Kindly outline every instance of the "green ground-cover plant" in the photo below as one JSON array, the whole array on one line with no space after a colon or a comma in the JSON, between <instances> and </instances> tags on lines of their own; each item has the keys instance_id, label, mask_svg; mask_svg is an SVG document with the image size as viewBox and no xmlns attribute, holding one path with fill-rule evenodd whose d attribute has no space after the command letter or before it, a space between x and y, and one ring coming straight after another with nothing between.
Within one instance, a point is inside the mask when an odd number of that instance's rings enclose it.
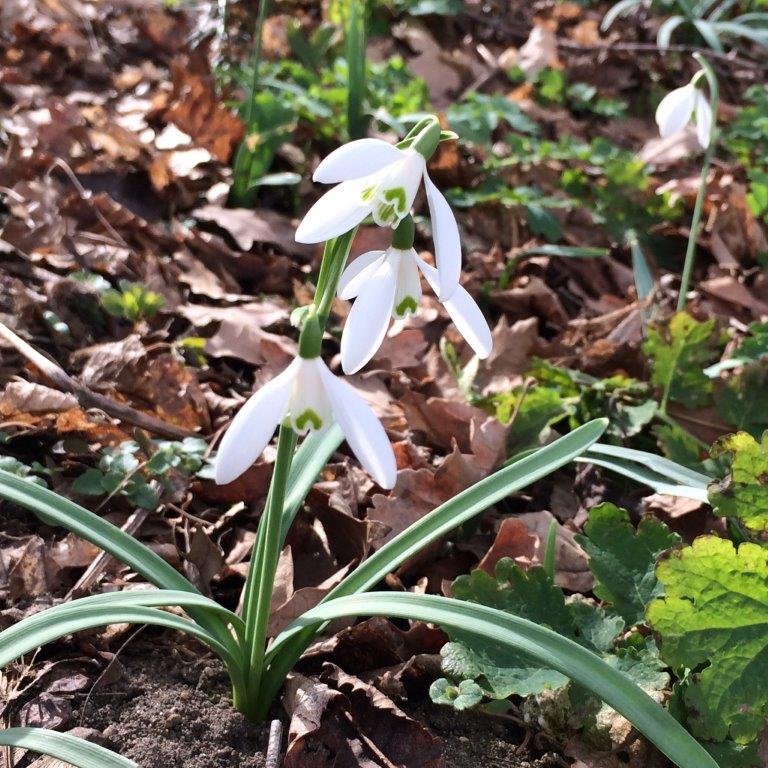
<instances>
[{"instance_id":1,"label":"green ground-cover plant","mask_svg":"<svg viewBox=\"0 0 768 768\"><path fill-rule=\"evenodd\" d=\"M757 743L768 709L764 663L768 609L768 550L754 543L735 544L714 536L702 536L690 546L680 547L680 538L655 518L642 519L636 531L626 512L609 503L594 508L579 540L590 556L590 568L596 580L595 595L601 604L582 599L567 601L544 567L536 566L524 571L510 559L499 560L493 577L480 570L458 578L452 586L455 597L532 618L602 655L606 662L625 673L652 696L672 690L670 708L701 739L723 767L746 768L759 765ZM499 712L519 701L520 714L566 739L576 727L596 746L610 747L611 710L564 676L492 642L479 643L458 630L449 630L450 642L441 650L443 676L429 690L434 701L460 710L480 706Z\"/></svg>"},{"instance_id":2,"label":"green ground-cover plant","mask_svg":"<svg viewBox=\"0 0 768 768\"><path fill-rule=\"evenodd\" d=\"M207 443L199 438L186 438L182 441L144 441L142 445L135 441L125 441L114 447L103 448L97 466L86 470L73 481L72 488L73 492L80 495L99 497L120 495L131 504L144 509L155 510L160 502L163 490L172 490L170 475L173 471L185 477L197 476L202 477L209 476L210 464L206 466L204 456L207 450Z\"/></svg>"}]
</instances>

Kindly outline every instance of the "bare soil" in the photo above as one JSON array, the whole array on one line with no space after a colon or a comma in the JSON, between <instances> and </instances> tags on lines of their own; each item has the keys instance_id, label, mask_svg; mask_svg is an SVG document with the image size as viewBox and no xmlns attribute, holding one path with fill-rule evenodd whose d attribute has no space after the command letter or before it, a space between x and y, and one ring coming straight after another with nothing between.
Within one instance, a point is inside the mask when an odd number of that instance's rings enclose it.
<instances>
[{"instance_id":1,"label":"bare soil","mask_svg":"<svg viewBox=\"0 0 768 768\"><path fill-rule=\"evenodd\" d=\"M108 746L148 768L264 768L269 726L253 726L232 708L227 676L220 664L214 659L187 661L173 648L137 643L120 658L124 673L117 682L96 689L74 714L81 724L102 732ZM445 768L554 768L563 764L556 758L537 758L523 748L524 734L516 725L478 713L459 713L424 700L403 706L409 715L423 723L444 741ZM273 715L286 721L282 710L276 710Z\"/></svg>"}]
</instances>

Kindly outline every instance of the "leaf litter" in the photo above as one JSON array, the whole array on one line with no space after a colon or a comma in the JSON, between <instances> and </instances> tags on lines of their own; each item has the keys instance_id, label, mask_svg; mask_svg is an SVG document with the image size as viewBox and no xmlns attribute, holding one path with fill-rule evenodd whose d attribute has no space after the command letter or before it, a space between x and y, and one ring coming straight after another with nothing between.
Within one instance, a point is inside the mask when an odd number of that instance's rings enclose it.
<instances>
[{"instance_id":1,"label":"leaf litter","mask_svg":"<svg viewBox=\"0 0 768 768\"><path fill-rule=\"evenodd\" d=\"M741 589L766 575L756 544L732 545L710 536L682 549L665 522L689 545L698 534L725 535L724 517L764 540L764 346L766 225L738 129L725 140L734 151L710 175L690 313L668 317L697 182L693 133L661 141L635 93L652 61L665 85L677 84L662 58L634 58L602 47L594 8L573 4L517 10L509 27L495 10L468 1L465 16L406 16L382 50L399 54L464 141L439 152L432 169L459 208L467 260L466 288L481 300L494 328L494 353L478 364L434 301L393 330L370 367L352 381L383 419L398 455L398 492L381 495L342 450L323 471L289 534L273 604L272 633L317 601L357 563L431 509L496 469L510 457L594 416L612 416L615 436L710 474L713 512L624 483L598 469L566 469L509 499L387 576L386 587L505 602L601 652L653 694L684 709L696 734L735 753L759 740L766 707L742 669L728 663L712 609L697 603L699 563L708 547ZM238 88L213 68L221 42L194 35L199 11L152 2L50 3L10 0L0 10L2 167L0 322L99 400L64 390L31 360L3 341L0 361L2 468L48 485L125 527L188 575L202 591L232 603L242 583L274 456L270 449L240 481L217 489L207 471L217 438L245 396L284 367L297 348L289 312L307 301L319 253L292 241L295 222L317 192L305 180L337 136L319 136L304 116L276 155L277 170L303 175L298 198L264 186L253 210L226 207L231 162L245 127L231 106ZM656 765L659 759L617 715L547 671L471 647L435 628L380 619L338 625L304 656L284 694L289 730L286 766L418 766L516 764L510 755L524 741L520 765ZM88 722L90 738L104 739L151 765L259 765L266 733L248 728L228 709L216 666L175 637L153 638L171 650L178 676L158 657L149 663L168 690L153 682L128 627L116 627L59 643L31 667L10 669L8 722L70 730ZM136 575L5 503L0 511L0 627L83 586L92 591L142 588ZM617 221L665 242L648 250L657 282L652 316L636 295L629 254L616 235ZM743 107L750 68L720 61L729 115ZM290 55L287 15L276 13L268 27L270 62ZM709 664L672 692L667 667L691 666L693 651ZM605 259L578 258L535 252L540 246L604 248ZM551 521L557 522L554 580L543 571L545 541ZM178 735L178 700L198 712L190 734ZM337 328L348 308L336 303L326 351L338 351ZM427 689L439 679L451 710L426 703ZM724 668L730 676L729 697L707 706ZM653 401L669 383L669 423L660 421ZM161 712L161 734L150 745L139 735ZM354 251L380 246L363 227ZM706 627L709 640L688 646L692 626ZM231 25L244 22L247 3L233 3ZM309 30L318 21L302 7L299 24ZM630 101L639 117L622 118L620 103ZM648 639L651 626L661 636L660 651ZM481 713L454 711L485 701ZM632 212L615 204L623 196L634 201ZM678 546L654 568L659 552ZM711 454L701 445L722 438Z\"/></svg>"}]
</instances>

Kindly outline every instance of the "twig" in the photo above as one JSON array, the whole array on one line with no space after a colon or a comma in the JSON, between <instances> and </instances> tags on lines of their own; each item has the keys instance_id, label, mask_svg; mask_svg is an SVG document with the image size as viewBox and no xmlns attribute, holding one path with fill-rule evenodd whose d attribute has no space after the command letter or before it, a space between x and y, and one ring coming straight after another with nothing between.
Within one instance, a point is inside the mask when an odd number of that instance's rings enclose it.
<instances>
[{"instance_id":1,"label":"twig","mask_svg":"<svg viewBox=\"0 0 768 768\"><path fill-rule=\"evenodd\" d=\"M279 768L281 760L283 725L280 720L276 719L271 722L268 745L266 755L265 768Z\"/></svg>"},{"instance_id":2,"label":"twig","mask_svg":"<svg viewBox=\"0 0 768 768\"><path fill-rule=\"evenodd\" d=\"M172 439L182 439L193 435L193 432L168 423L104 396L90 390L68 374L56 363L31 346L4 324L0 322L0 337L11 345L31 363L60 390L73 394L84 409L97 408L113 417L161 436Z\"/></svg>"},{"instance_id":3,"label":"twig","mask_svg":"<svg viewBox=\"0 0 768 768\"><path fill-rule=\"evenodd\" d=\"M112 226L99 209L92 197L85 189L77 178L73 170L62 159L58 158L53 161L46 174L49 178L54 168L59 168L67 175L70 181L77 191L81 199L89 205L98 219L105 228L115 239L119 243L130 250L130 246Z\"/></svg>"}]
</instances>

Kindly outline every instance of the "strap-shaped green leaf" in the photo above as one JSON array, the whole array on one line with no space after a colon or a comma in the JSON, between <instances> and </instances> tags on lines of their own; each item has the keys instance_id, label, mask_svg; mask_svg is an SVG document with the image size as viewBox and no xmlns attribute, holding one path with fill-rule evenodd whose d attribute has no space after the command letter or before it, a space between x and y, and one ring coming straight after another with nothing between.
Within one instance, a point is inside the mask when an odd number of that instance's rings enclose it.
<instances>
[{"instance_id":1,"label":"strap-shaped green leaf","mask_svg":"<svg viewBox=\"0 0 768 768\"><path fill-rule=\"evenodd\" d=\"M697 487L706 488L713 478L699 472L690 469L662 456L644 451L599 443L594 443L587 451L587 455L598 454L638 463L643 466L648 467L662 476L680 483Z\"/></svg>"},{"instance_id":2,"label":"strap-shaped green leaf","mask_svg":"<svg viewBox=\"0 0 768 768\"><path fill-rule=\"evenodd\" d=\"M502 499L549 474L573 460L599 439L607 427L608 419L595 419L563 437L487 477L438 507L390 541L365 561L329 593L325 600L329 600L369 589L404 562L432 542L448 534L454 529ZM289 639L287 630L273 643L267 654L270 667L265 678L261 706L266 707L279 689L285 676L321 627L296 627L289 631L294 636Z\"/></svg>"},{"instance_id":3,"label":"strap-shaped green leaf","mask_svg":"<svg viewBox=\"0 0 768 768\"><path fill-rule=\"evenodd\" d=\"M344 438L340 427L335 423L327 429L320 431L312 431L303 441L293 457L287 483L287 491L283 509L283 515L281 525L281 541L284 541L290 527L298 511L322 469L339 446Z\"/></svg>"},{"instance_id":4,"label":"strap-shaped green leaf","mask_svg":"<svg viewBox=\"0 0 768 768\"><path fill-rule=\"evenodd\" d=\"M606 468L637 482L653 489L656 493L673 496L687 498L702 502L707 502L708 498L706 489L680 484L673 484L663 477L637 464L617 459L604 458L589 453L575 460L580 463L587 463Z\"/></svg>"},{"instance_id":5,"label":"strap-shaped green leaf","mask_svg":"<svg viewBox=\"0 0 768 768\"><path fill-rule=\"evenodd\" d=\"M0 731L0 745L28 750L43 754L70 764L78 768L141 768L138 764L101 746L70 735L40 728L10 728Z\"/></svg>"},{"instance_id":6,"label":"strap-shaped green leaf","mask_svg":"<svg viewBox=\"0 0 768 768\"><path fill-rule=\"evenodd\" d=\"M50 490L31 483L4 471L0 470L0 497L32 511L46 523L63 527L108 553L159 588L189 592L199 594L195 586L158 555L129 534L90 511ZM226 629L218 619L211 621L210 615L191 606L190 616L221 638L225 637Z\"/></svg>"},{"instance_id":7,"label":"strap-shaped green leaf","mask_svg":"<svg viewBox=\"0 0 768 768\"><path fill-rule=\"evenodd\" d=\"M558 670L592 692L625 717L666 755L681 768L718 768L717 764L701 745L685 730L681 724L623 673L609 666L597 655L549 629L499 610L480 605L434 595L419 595L408 593L374 593L337 598L320 604L303 615L293 626L309 626L341 617L378 615L424 621L472 634L484 641L509 646L545 667Z\"/></svg>"},{"instance_id":8,"label":"strap-shaped green leaf","mask_svg":"<svg viewBox=\"0 0 768 768\"><path fill-rule=\"evenodd\" d=\"M0 668L43 645L64 636L92 628L121 623L146 624L168 627L196 637L212 648L229 667L237 668L242 662L231 643L221 642L215 635L194 622L150 606L155 605L193 605L197 598L186 593L161 590L156 592L147 590L145 599L141 592L128 592L94 596L63 604L45 610L24 619L0 633Z\"/></svg>"}]
</instances>

